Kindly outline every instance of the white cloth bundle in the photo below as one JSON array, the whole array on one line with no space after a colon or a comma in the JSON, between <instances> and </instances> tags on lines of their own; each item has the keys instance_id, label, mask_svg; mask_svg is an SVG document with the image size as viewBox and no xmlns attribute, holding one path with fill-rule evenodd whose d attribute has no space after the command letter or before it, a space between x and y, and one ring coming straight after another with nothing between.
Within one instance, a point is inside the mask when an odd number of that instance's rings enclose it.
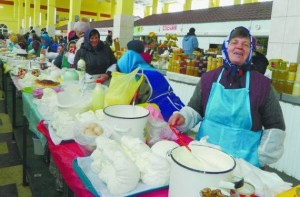
<instances>
[{"instance_id":1,"label":"white cloth bundle","mask_svg":"<svg viewBox=\"0 0 300 197\"><path fill-rule=\"evenodd\" d=\"M162 157L152 152L149 146L139 139L128 136L123 136L121 139L121 143L124 150L125 148L125 153L133 160L138 167L141 174L141 178L142 182L148 185L155 186L165 185L169 183L170 171L170 164L165 157Z\"/></svg>"},{"instance_id":2,"label":"white cloth bundle","mask_svg":"<svg viewBox=\"0 0 300 197\"><path fill-rule=\"evenodd\" d=\"M145 152L151 152L151 150L149 146L145 144L142 140L138 138L134 138L130 136L123 136L121 139L121 145L126 154L135 162L140 155Z\"/></svg>"},{"instance_id":3,"label":"white cloth bundle","mask_svg":"<svg viewBox=\"0 0 300 197\"><path fill-rule=\"evenodd\" d=\"M275 196L280 193L289 190L293 184L285 182L275 173L264 171L254 166L248 162L242 159L236 159L237 166L236 167L233 173L237 176L244 177L245 182L251 183L255 188L255 194L260 197L266 197Z\"/></svg>"},{"instance_id":4,"label":"white cloth bundle","mask_svg":"<svg viewBox=\"0 0 300 197\"><path fill-rule=\"evenodd\" d=\"M98 173L99 178L106 183L108 190L113 194L120 194L128 192L134 189L137 185L139 181L140 177L140 173L138 167L134 163L123 151L120 145L115 141L101 136L96 139L97 148L92 155L93 162L92 162L91 166L94 172Z\"/></svg>"}]
</instances>

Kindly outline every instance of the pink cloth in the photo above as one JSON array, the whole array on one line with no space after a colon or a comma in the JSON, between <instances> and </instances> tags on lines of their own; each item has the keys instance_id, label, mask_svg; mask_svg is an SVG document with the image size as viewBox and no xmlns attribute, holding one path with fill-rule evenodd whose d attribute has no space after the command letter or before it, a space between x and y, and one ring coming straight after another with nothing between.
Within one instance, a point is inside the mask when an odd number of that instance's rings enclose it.
<instances>
[{"instance_id":1,"label":"pink cloth","mask_svg":"<svg viewBox=\"0 0 300 197\"><path fill-rule=\"evenodd\" d=\"M73 168L73 161L78 157L82 157L87 155L88 153L83 151L83 149L75 142L70 142L59 145L54 145L50 137L49 132L47 128L44 123L44 119L37 125L37 129L46 137L48 144L49 149L53 159L58 168L61 173L63 178L68 186L73 192L75 196L86 197L92 197L93 195L86 189L84 185L80 179L77 175ZM154 191L145 193L136 196L139 197L168 197L168 189L162 189ZM193 140L187 136L183 134L179 134L181 138L186 144ZM177 141L174 141L179 144L181 144Z\"/></svg>"}]
</instances>

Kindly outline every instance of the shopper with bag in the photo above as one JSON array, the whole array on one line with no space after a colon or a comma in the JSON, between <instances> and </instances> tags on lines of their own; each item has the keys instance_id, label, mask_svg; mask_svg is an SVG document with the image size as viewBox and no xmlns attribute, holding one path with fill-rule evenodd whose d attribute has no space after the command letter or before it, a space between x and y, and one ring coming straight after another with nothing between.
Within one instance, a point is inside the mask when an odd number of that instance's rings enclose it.
<instances>
[{"instance_id":1,"label":"shopper with bag","mask_svg":"<svg viewBox=\"0 0 300 197\"><path fill-rule=\"evenodd\" d=\"M144 78L138 90L138 97L136 101L137 104L142 103L154 103L158 105L161 111L163 118L167 121L174 111L180 110L184 105L178 96L174 93L172 88L168 82L163 75L148 64L145 61L140 54L144 51L144 46L142 42L138 40L132 40L127 44L128 50L120 58L117 63L117 70L123 73L130 73L136 69L139 69L139 75L144 76Z\"/></svg>"}]
</instances>

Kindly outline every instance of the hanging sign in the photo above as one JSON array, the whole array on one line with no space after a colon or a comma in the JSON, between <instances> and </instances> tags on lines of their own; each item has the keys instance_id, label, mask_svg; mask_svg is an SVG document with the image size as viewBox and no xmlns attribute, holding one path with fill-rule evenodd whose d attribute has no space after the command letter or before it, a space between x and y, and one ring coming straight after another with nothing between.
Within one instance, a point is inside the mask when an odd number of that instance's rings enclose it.
<instances>
[{"instance_id":1,"label":"hanging sign","mask_svg":"<svg viewBox=\"0 0 300 197\"><path fill-rule=\"evenodd\" d=\"M177 30L177 25L163 25L163 31L173 31Z\"/></svg>"}]
</instances>

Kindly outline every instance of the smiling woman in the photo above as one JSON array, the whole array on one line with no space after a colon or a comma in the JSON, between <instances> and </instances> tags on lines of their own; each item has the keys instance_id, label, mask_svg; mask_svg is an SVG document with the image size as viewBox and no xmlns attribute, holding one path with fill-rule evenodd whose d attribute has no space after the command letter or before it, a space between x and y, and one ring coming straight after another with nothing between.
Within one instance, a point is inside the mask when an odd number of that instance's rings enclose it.
<instances>
[{"instance_id":1,"label":"smiling woman","mask_svg":"<svg viewBox=\"0 0 300 197\"><path fill-rule=\"evenodd\" d=\"M223 43L222 48L223 66L202 75L201 79L195 90L193 95L187 106L181 109L179 113L174 113L169 120L169 124L177 127L183 131L191 129L202 120L196 139L199 140L204 137L209 137L207 141L212 144L219 145L224 152L228 153L237 158L242 158L256 166L261 167L275 162L280 158L283 153L283 144L285 136L285 125L281 108L278 100L272 87L270 79L264 76L260 73L250 69L252 60L253 46L253 38L248 29L244 27L238 27L233 29Z\"/></svg>"}]
</instances>

